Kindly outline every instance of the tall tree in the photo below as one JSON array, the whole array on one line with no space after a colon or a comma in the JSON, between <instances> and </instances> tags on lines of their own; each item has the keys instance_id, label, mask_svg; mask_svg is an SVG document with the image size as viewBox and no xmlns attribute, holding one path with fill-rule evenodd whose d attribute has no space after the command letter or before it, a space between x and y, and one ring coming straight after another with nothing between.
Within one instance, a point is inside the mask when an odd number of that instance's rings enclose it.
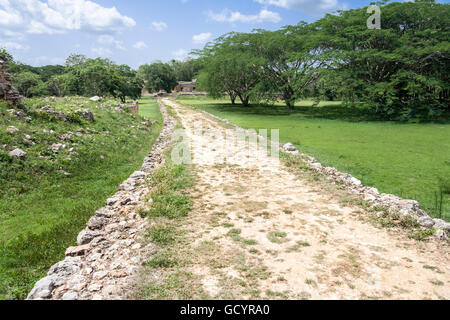
<instances>
[{"instance_id":1,"label":"tall tree","mask_svg":"<svg viewBox=\"0 0 450 320\"><path fill-rule=\"evenodd\" d=\"M340 88L347 101L360 101L372 108L377 113L382 114L389 118L404 119L420 115L435 117L449 110L450 98L450 79L447 71L450 67L450 30L448 22L450 21L450 4L439 4L432 0L408 2L380 3L382 15L381 30L367 29L366 22L369 15L365 8L340 11L338 15L327 15L313 24L317 31L325 34L329 38L328 47L339 52L341 58L337 60L335 67L332 71L340 80Z\"/></svg>"},{"instance_id":2,"label":"tall tree","mask_svg":"<svg viewBox=\"0 0 450 320\"><path fill-rule=\"evenodd\" d=\"M145 88L150 92L156 92L161 90L165 90L166 92L170 93L177 84L177 79L175 73L171 67L167 64L158 61L149 65L150 64L141 65L138 70L138 76L144 83Z\"/></svg>"},{"instance_id":3,"label":"tall tree","mask_svg":"<svg viewBox=\"0 0 450 320\"><path fill-rule=\"evenodd\" d=\"M253 90L260 80L259 69L252 51L248 49L248 34L240 33L230 33L219 38L213 44L198 53L204 61L205 66L202 71L200 79L202 88L203 86L213 98L222 97L225 93L229 96L234 105L236 97L239 97L244 106L248 106L251 98L253 94Z\"/></svg>"},{"instance_id":4,"label":"tall tree","mask_svg":"<svg viewBox=\"0 0 450 320\"><path fill-rule=\"evenodd\" d=\"M276 94L280 94L289 109L292 109L296 100L302 98L310 85L318 79L321 70L331 64L333 57L333 51L325 49L322 45L323 39L321 35L314 32L307 23L302 22L295 26L288 26L278 31L273 32L264 30L259 30L250 37L249 47L258 58L258 65L262 72L262 81L266 83L265 88L270 88Z\"/></svg>"}]
</instances>

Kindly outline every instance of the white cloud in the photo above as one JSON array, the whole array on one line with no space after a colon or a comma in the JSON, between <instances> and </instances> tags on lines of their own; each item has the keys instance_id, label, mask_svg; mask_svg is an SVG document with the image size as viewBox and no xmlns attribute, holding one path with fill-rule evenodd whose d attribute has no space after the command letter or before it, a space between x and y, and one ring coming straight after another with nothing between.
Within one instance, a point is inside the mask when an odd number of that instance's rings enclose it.
<instances>
[{"instance_id":1,"label":"white cloud","mask_svg":"<svg viewBox=\"0 0 450 320\"><path fill-rule=\"evenodd\" d=\"M320 13L333 11L339 9L341 6L338 0L254 0L254 1L264 5L270 5L280 7L287 9L291 9L298 10L305 13L310 14L320 14Z\"/></svg>"},{"instance_id":2,"label":"white cloud","mask_svg":"<svg viewBox=\"0 0 450 320\"><path fill-rule=\"evenodd\" d=\"M165 31L164 30L168 27L166 23L161 21L157 22L159 21L155 21L153 22L152 23L152 28L159 32Z\"/></svg>"},{"instance_id":3,"label":"white cloud","mask_svg":"<svg viewBox=\"0 0 450 320\"><path fill-rule=\"evenodd\" d=\"M192 37L193 42L199 44L203 44L207 42L211 39L212 35L212 33L208 32L206 33L201 33Z\"/></svg>"},{"instance_id":4,"label":"white cloud","mask_svg":"<svg viewBox=\"0 0 450 320\"><path fill-rule=\"evenodd\" d=\"M124 50L126 50L124 46L123 47L123 42L115 39L113 36L109 35L100 35L97 40L100 44L108 46L113 46L117 49Z\"/></svg>"},{"instance_id":5,"label":"white cloud","mask_svg":"<svg viewBox=\"0 0 450 320\"><path fill-rule=\"evenodd\" d=\"M147 44L145 42L141 41L138 42L133 45L133 48L137 49L141 49L148 48Z\"/></svg>"},{"instance_id":6,"label":"white cloud","mask_svg":"<svg viewBox=\"0 0 450 320\"><path fill-rule=\"evenodd\" d=\"M266 9L262 9L257 15L246 15L236 11L236 12L226 9L219 13L214 13L211 11L207 12L208 17L213 20L219 22L228 22L232 23L236 22L247 23L257 23L270 22L277 23L281 21L281 17L278 13L270 11Z\"/></svg>"},{"instance_id":7,"label":"white cloud","mask_svg":"<svg viewBox=\"0 0 450 320\"><path fill-rule=\"evenodd\" d=\"M131 18L120 14L115 7L110 8L106 8L92 1L84 0L49 0L45 2L38 0L0 0L0 30L9 30L17 32L19 31L31 34L47 34L62 33L72 30L81 30L91 32L98 32L111 33L120 31L126 28L134 27L137 23Z\"/></svg>"},{"instance_id":8,"label":"white cloud","mask_svg":"<svg viewBox=\"0 0 450 320\"><path fill-rule=\"evenodd\" d=\"M102 57L109 56L113 53L112 52L110 49L101 47L99 48L92 48L91 50L97 55Z\"/></svg>"},{"instance_id":9,"label":"white cloud","mask_svg":"<svg viewBox=\"0 0 450 320\"><path fill-rule=\"evenodd\" d=\"M189 53L187 50L183 49L180 49L173 52L172 51L173 57L177 60L183 60L187 58Z\"/></svg>"},{"instance_id":10,"label":"white cloud","mask_svg":"<svg viewBox=\"0 0 450 320\"><path fill-rule=\"evenodd\" d=\"M30 47L29 46L18 43L17 42L9 41L4 42L0 41L0 48L4 48L8 50L9 51L25 51L29 50Z\"/></svg>"}]
</instances>

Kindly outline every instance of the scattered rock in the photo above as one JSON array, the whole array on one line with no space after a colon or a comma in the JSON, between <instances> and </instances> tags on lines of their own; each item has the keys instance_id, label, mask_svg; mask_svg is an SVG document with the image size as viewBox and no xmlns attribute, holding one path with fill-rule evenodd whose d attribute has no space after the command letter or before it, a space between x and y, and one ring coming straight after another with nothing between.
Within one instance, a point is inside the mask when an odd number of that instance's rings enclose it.
<instances>
[{"instance_id":1,"label":"scattered rock","mask_svg":"<svg viewBox=\"0 0 450 320\"><path fill-rule=\"evenodd\" d=\"M82 266L82 263L78 261L70 260L66 258L64 261L59 262L51 267L48 273L48 276L54 275L63 276L67 276L79 272Z\"/></svg>"},{"instance_id":2,"label":"scattered rock","mask_svg":"<svg viewBox=\"0 0 450 320\"><path fill-rule=\"evenodd\" d=\"M66 251L65 255L68 256L73 256L73 257L77 256L81 256L86 254L90 249L90 245L88 244L84 245L83 245L75 247L69 247Z\"/></svg>"},{"instance_id":3,"label":"scattered rock","mask_svg":"<svg viewBox=\"0 0 450 320\"><path fill-rule=\"evenodd\" d=\"M137 171L133 173L130 177L132 179L144 179L146 177L146 173L142 171Z\"/></svg>"},{"instance_id":4,"label":"scattered rock","mask_svg":"<svg viewBox=\"0 0 450 320\"><path fill-rule=\"evenodd\" d=\"M94 117L93 113L89 110L87 109L83 109L85 110L77 110L76 113L80 115L81 118L89 122L94 122Z\"/></svg>"},{"instance_id":5,"label":"scattered rock","mask_svg":"<svg viewBox=\"0 0 450 320\"><path fill-rule=\"evenodd\" d=\"M86 230L84 230L80 232L77 238L77 244L80 245L84 245L89 243L94 239L102 235L102 233L94 231Z\"/></svg>"},{"instance_id":6,"label":"scattered rock","mask_svg":"<svg viewBox=\"0 0 450 320\"><path fill-rule=\"evenodd\" d=\"M418 223L423 227L428 228L432 228L434 226L435 222L431 218L426 216L427 217L422 217L418 219Z\"/></svg>"},{"instance_id":7,"label":"scattered rock","mask_svg":"<svg viewBox=\"0 0 450 320\"><path fill-rule=\"evenodd\" d=\"M65 145L61 144L52 144L50 148L50 150L54 153L58 153L60 149L65 147Z\"/></svg>"},{"instance_id":8,"label":"scattered rock","mask_svg":"<svg viewBox=\"0 0 450 320\"><path fill-rule=\"evenodd\" d=\"M286 151L297 151L296 147L291 143L287 143L283 145L283 149Z\"/></svg>"},{"instance_id":9,"label":"scattered rock","mask_svg":"<svg viewBox=\"0 0 450 320\"><path fill-rule=\"evenodd\" d=\"M101 290L103 286L100 284L90 284L92 285L88 286L88 290L92 292L96 292Z\"/></svg>"},{"instance_id":10,"label":"scattered rock","mask_svg":"<svg viewBox=\"0 0 450 320\"><path fill-rule=\"evenodd\" d=\"M108 198L106 201L106 205L108 206L112 206L117 203L120 199L117 197L110 197L112 198Z\"/></svg>"},{"instance_id":11,"label":"scattered rock","mask_svg":"<svg viewBox=\"0 0 450 320\"><path fill-rule=\"evenodd\" d=\"M445 231L450 232L450 223L445 222L444 220L439 219L435 219L433 220L434 224L434 228L436 229L440 229Z\"/></svg>"},{"instance_id":12,"label":"scattered rock","mask_svg":"<svg viewBox=\"0 0 450 320\"><path fill-rule=\"evenodd\" d=\"M72 292L67 292L62 296L62 300L77 300L78 298L78 293L76 292L70 291Z\"/></svg>"},{"instance_id":13,"label":"scattered rock","mask_svg":"<svg viewBox=\"0 0 450 320\"><path fill-rule=\"evenodd\" d=\"M8 153L9 156L15 158L25 158L27 155L28 154L24 151L18 148L17 148L12 151Z\"/></svg>"},{"instance_id":14,"label":"scattered rock","mask_svg":"<svg viewBox=\"0 0 450 320\"><path fill-rule=\"evenodd\" d=\"M20 130L18 129L17 128L13 126L9 126L6 130L9 134L14 134Z\"/></svg>"},{"instance_id":15,"label":"scattered rock","mask_svg":"<svg viewBox=\"0 0 450 320\"><path fill-rule=\"evenodd\" d=\"M51 116L62 121L66 122L67 120L67 116L64 112L51 108L48 106L43 106L38 112L45 115L46 114Z\"/></svg>"},{"instance_id":16,"label":"scattered rock","mask_svg":"<svg viewBox=\"0 0 450 320\"><path fill-rule=\"evenodd\" d=\"M434 237L440 240L450 241L450 239L447 234L444 230L440 229L439 231L438 229L434 235Z\"/></svg>"},{"instance_id":17,"label":"scattered rock","mask_svg":"<svg viewBox=\"0 0 450 320\"><path fill-rule=\"evenodd\" d=\"M63 141L70 140L72 138L73 134L72 132L67 132L69 133L64 134L59 137L59 139Z\"/></svg>"},{"instance_id":18,"label":"scattered rock","mask_svg":"<svg viewBox=\"0 0 450 320\"><path fill-rule=\"evenodd\" d=\"M28 122L32 121L32 118L28 116L27 115L24 111L20 110L12 109L8 109L7 112L13 116L20 120L26 120L24 121Z\"/></svg>"},{"instance_id":19,"label":"scattered rock","mask_svg":"<svg viewBox=\"0 0 450 320\"><path fill-rule=\"evenodd\" d=\"M90 100L96 102L103 100L102 99L102 98L98 96L94 96L89 99Z\"/></svg>"},{"instance_id":20,"label":"scattered rock","mask_svg":"<svg viewBox=\"0 0 450 320\"><path fill-rule=\"evenodd\" d=\"M101 280L105 278L108 274L108 272L104 271L98 271L93 274L93 279L97 280Z\"/></svg>"},{"instance_id":21,"label":"scattered rock","mask_svg":"<svg viewBox=\"0 0 450 320\"><path fill-rule=\"evenodd\" d=\"M55 288L60 286L62 283L61 279L59 279L54 276L47 276L36 283L33 289L29 294L27 298L28 299L46 299L51 297L52 296L52 292Z\"/></svg>"},{"instance_id":22,"label":"scattered rock","mask_svg":"<svg viewBox=\"0 0 450 320\"><path fill-rule=\"evenodd\" d=\"M92 230L96 230L100 229L107 224L107 220L104 218L96 216L93 216L88 222L87 224L88 228Z\"/></svg>"}]
</instances>

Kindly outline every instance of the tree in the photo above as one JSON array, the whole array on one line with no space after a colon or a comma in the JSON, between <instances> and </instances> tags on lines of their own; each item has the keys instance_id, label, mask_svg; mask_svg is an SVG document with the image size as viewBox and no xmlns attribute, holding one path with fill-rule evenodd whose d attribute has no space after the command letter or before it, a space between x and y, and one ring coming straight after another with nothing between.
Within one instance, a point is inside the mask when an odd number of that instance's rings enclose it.
<instances>
[{"instance_id":1,"label":"tree","mask_svg":"<svg viewBox=\"0 0 450 320\"><path fill-rule=\"evenodd\" d=\"M330 65L333 58L331 50L328 50L322 46L323 39L320 34L315 33L306 23L302 22L295 26L288 26L278 31L273 32L264 30L259 30L250 36L249 48L254 51L254 55L259 56L258 65L261 70L262 82L265 82L264 88L270 88L274 94L280 94L289 109L292 109L296 100L304 97L310 85L319 79L320 71Z\"/></svg>"},{"instance_id":2,"label":"tree","mask_svg":"<svg viewBox=\"0 0 450 320\"><path fill-rule=\"evenodd\" d=\"M193 59L189 58L184 61L172 60L169 62L169 66L171 67L175 74L177 81L191 81L195 77L198 72L200 68L199 62Z\"/></svg>"},{"instance_id":3,"label":"tree","mask_svg":"<svg viewBox=\"0 0 450 320\"><path fill-rule=\"evenodd\" d=\"M144 83L145 88L150 92L157 92L161 90L165 90L166 92L171 93L173 89L177 84L177 79L175 74L172 68L167 64L158 61L149 65L147 64L140 66L138 70L138 76Z\"/></svg>"},{"instance_id":4,"label":"tree","mask_svg":"<svg viewBox=\"0 0 450 320\"><path fill-rule=\"evenodd\" d=\"M13 85L20 93L22 95L28 98L35 96L40 96L48 94L46 87L41 79L39 75L28 71L25 71L14 75L13 79Z\"/></svg>"},{"instance_id":5,"label":"tree","mask_svg":"<svg viewBox=\"0 0 450 320\"><path fill-rule=\"evenodd\" d=\"M8 60L9 62L13 62L13 58L11 54L4 48L0 48L0 59Z\"/></svg>"},{"instance_id":6,"label":"tree","mask_svg":"<svg viewBox=\"0 0 450 320\"><path fill-rule=\"evenodd\" d=\"M426 1L382 3L382 22L380 30L370 30L364 25L369 15L364 8L342 11L337 15L327 15L313 24L314 28L328 37L328 48L339 53L340 59L336 60L334 69L330 71L340 79L340 87L346 90L342 92L347 102L362 102L379 114L392 119L406 119L417 116L436 117L449 110L450 84L448 72L450 65L450 45L448 41L450 34L448 23L450 19L450 5L428 0Z\"/></svg>"},{"instance_id":7,"label":"tree","mask_svg":"<svg viewBox=\"0 0 450 320\"><path fill-rule=\"evenodd\" d=\"M111 92L112 95L121 99L124 104L127 96L136 99L140 98L141 96L142 89L144 85L143 81L137 78L137 72L133 70L127 65L122 65L118 66L113 66L113 88Z\"/></svg>"},{"instance_id":8,"label":"tree","mask_svg":"<svg viewBox=\"0 0 450 320\"><path fill-rule=\"evenodd\" d=\"M72 73L64 73L66 74L52 76L47 82L47 86L50 94L53 96L57 96L61 97L69 95L74 92L71 89L71 84L75 82L75 80Z\"/></svg>"},{"instance_id":9,"label":"tree","mask_svg":"<svg viewBox=\"0 0 450 320\"><path fill-rule=\"evenodd\" d=\"M197 53L204 61L205 66L202 70L200 78L200 86L206 89L209 95L217 99L226 93L230 98L233 105L238 96L244 106L248 106L253 93L253 90L260 80L260 71L252 51L248 49L248 34L240 33L230 33L217 39L212 45Z\"/></svg>"}]
</instances>

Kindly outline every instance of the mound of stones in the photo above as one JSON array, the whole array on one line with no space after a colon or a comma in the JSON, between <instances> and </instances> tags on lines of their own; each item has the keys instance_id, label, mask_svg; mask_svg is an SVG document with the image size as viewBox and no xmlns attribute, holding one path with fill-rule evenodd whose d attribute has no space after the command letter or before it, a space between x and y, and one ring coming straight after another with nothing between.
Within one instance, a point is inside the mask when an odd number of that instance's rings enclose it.
<instances>
[{"instance_id":1,"label":"mound of stones","mask_svg":"<svg viewBox=\"0 0 450 320\"><path fill-rule=\"evenodd\" d=\"M17 106L20 105L21 98L19 92L12 86L11 81L11 77L8 72L9 64L8 60L0 58L0 100L4 100L10 104Z\"/></svg>"},{"instance_id":2,"label":"mound of stones","mask_svg":"<svg viewBox=\"0 0 450 320\"><path fill-rule=\"evenodd\" d=\"M115 195L106 200L106 206L96 211L94 216L89 220L85 229L80 232L77 238L77 246L71 247L66 250L65 259L51 267L46 277L38 281L29 294L27 300L98 300L123 299L140 266L156 252L156 247L151 243L145 246L141 244L142 233L148 226L149 222L138 214L140 208L145 206L145 199L150 187L145 183L147 177L163 160L163 153L170 144L170 138L175 126L175 120L168 115L164 106L160 105L164 120L164 125L160 135L139 171L134 172L129 178L120 185L119 190Z\"/></svg>"},{"instance_id":3,"label":"mound of stones","mask_svg":"<svg viewBox=\"0 0 450 320\"><path fill-rule=\"evenodd\" d=\"M39 109L40 114L41 113L50 115L64 122L68 122L68 115L63 112L59 110L54 109L48 106L45 106ZM73 112L82 118L82 119L87 121L90 122L94 122L94 116L92 112L88 109L78 109Z\"/></svg>"}]
</instances>

